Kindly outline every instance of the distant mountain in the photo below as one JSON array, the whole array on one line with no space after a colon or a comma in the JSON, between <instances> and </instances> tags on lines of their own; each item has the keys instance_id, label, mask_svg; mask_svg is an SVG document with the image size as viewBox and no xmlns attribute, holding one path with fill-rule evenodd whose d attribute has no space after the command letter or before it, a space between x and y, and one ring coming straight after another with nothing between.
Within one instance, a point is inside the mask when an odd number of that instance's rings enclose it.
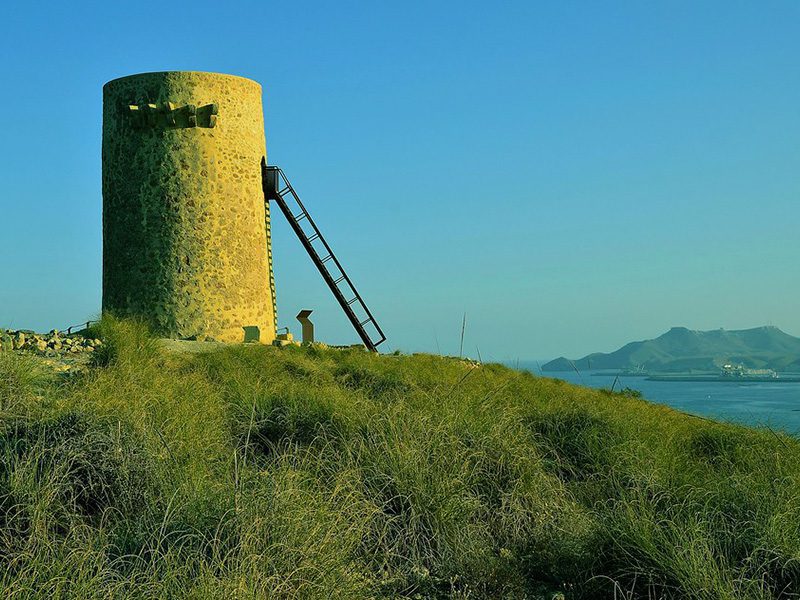
<instances>
[{"instance_id":1,"label":"distant mountain","mask_svg":"<svg viewBox=\"0 0 800 600\"><path fill-rule=\"evenodd\" d=\"M676 326L656 339L632 342L611 353L594 353L574 361L561 357L543 365L542 371L594 370L607 369L641 369L648 372L671 372L716 371L725 363L740 364L750 368L769 368L779 371L800 372L800 339L785 333L776 327L766 326L752 329L729 331L723 329L708 331L696 331Z\"/></svg>"}]
</instances>

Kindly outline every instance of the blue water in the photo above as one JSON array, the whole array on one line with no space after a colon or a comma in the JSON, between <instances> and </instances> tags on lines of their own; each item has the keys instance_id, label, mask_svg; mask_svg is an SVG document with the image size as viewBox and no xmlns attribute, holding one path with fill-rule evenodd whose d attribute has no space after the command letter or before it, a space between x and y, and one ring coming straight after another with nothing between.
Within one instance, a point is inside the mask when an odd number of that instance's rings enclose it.
<instances>
[{"instance_id":1,"label":"blue water","mask_svg":"<svg viewBox=\"0 0 800 600\"><path fill-rule=\"evenodd\" d=\"M675 382L651 381L638 377L621 377L616 381L615 390L626 387L640 391L647 400L669 406L696 415L749 425L764 425L796 435L800 435L800 383L744 382ZM556 378L587 387L611 389L616 376L607 372L599 374L568 372L547 372L544 376ZM520 362L509 366L539 374L538 364Z\"/></svg>"}]
</instances>

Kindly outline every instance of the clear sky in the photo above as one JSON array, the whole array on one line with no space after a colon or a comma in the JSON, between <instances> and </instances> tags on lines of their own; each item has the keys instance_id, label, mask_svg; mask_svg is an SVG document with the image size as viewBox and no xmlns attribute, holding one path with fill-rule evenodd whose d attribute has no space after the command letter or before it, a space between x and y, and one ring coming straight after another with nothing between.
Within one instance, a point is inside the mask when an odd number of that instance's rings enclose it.
<instances>
[{"instance_id":1,"label":"clear sky","mask_svg":"<svg viewBox=\"0 0 800 600\"><path fill-rule=\"evenodd\" d=\"M101 292L101 87L110 78L157 69L218 71L250 77L263 84L269 160L285 170L389 336L389 349L457 353L463 313L467 314L465 352L486 359L541 358L614 349L628 341L653 337L678 324L695 329L740 328L771 324L800 336L798 240L800 219L800 2L771 2L471 2L209 2L7 2L0 28L2 133L0 143L0 326L45 329L77 323L99 313ZM276 211L274 245L280 324L298 329L294 316L300 308L313 308L318 338L344 344L356 338L296 239Z\"/></svg>"}]
</instances>

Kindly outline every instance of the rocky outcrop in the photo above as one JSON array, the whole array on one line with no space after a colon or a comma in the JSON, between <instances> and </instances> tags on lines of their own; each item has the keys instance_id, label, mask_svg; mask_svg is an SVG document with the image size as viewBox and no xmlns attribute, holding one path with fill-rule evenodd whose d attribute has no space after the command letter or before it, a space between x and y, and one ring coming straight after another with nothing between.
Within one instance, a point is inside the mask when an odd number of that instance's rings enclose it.
<instances>
[{"instance_id":1,"label":"rocky outcrop","mask_svg":"<svg viewBox=\"0 0 800 600\"><path fill-rule=\"evenodd\" d=\"M55 329L46 334L38 333L28 330L6 330L0 329L0 351L16 351L27 352L50 357L74 355L94 352L96 348L102 345L102 340L86 336L81 333L66 335Z\"/></svg>"}]
</instances>

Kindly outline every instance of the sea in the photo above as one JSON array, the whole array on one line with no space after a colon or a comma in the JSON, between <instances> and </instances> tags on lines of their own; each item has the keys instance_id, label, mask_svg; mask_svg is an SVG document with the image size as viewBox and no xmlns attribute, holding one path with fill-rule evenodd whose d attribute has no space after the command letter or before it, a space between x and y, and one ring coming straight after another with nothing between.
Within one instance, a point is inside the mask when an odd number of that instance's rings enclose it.
<instances>
[{"instance_id":1,"label":"sea","mask_svg":"<svg viewBox=\"0 0 800 600\"><path fill-rule=\"evenodd\" d=\"M688 413L717 420L755 426L765 426L775 430L779 430L800 437L800 382L775 383L771 382L713 382L650 381L643 377L616 377L616 371L575 372L541 372L539 365L545 362L517 361L507 365L518 369L588 387L620 390L626 387L639 391L649 401L666 405Z\"/></svg>"}]
</instances>

